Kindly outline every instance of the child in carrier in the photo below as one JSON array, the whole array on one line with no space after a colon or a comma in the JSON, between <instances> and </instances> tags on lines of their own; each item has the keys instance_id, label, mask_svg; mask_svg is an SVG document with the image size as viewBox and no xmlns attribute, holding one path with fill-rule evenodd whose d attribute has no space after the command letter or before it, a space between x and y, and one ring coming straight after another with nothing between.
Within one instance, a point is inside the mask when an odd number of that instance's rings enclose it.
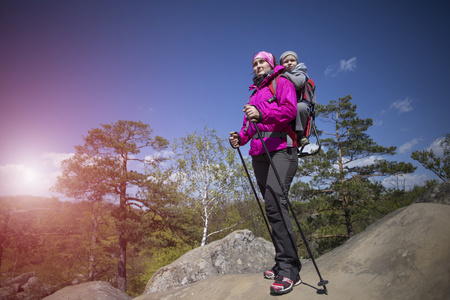
<instances>
[{"instance_id":1,"label":"child in carrier","mask_svg":"<svg viewBox=\"0 0 450 300\"><path fill-rule=\"evenodd\" d=\"M299 97L299 90L304 86L308 79L307 72L307 68L304 63L299 63L297 54L292 51L285 51L280 57L280 63L285 67L286 71L284 74L294 85L294 86ZM297 115L295 121L295 130L297 134L297 143L299 147L303 147L311 143L305 135L306 128L305 128L307 120L311 110L310 104L307 101L303 100L297 103Z\"/></svg>"}]
</instances>

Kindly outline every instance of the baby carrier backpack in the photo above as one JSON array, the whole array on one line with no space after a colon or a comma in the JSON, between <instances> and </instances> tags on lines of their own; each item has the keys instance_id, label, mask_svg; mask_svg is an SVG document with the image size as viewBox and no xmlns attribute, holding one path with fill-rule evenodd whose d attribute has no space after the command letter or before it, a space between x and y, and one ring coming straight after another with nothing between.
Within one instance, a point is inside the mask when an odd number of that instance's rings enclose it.
<instances>
[{"instance_id":1,"label":"baby carrier backpack","mask_svg":"<svg viewBox=\"0 0 450 300\"><path fill-rule=\"evenodd\" d=\"M297 102L305 102L309 104L310 108L310 112L307 118L306 125L304 130L304 134L308 139L312 136L314 136L318 147L310 152L304 151L305 146L299 147L299 157L307 156L316 154L321 150L321 145L316 126L315 125L315 112L314 107L316 103L316 92L315 94L316 87L314 81L309 77L305 84L297 93ZM276 88L279 77L283 74L280 74L270 83L269 88L275 98L276 92ZM295 129L295 122L290 125ZM297 115L299 112L297 109Z\"/></svg>"}]
</instances>

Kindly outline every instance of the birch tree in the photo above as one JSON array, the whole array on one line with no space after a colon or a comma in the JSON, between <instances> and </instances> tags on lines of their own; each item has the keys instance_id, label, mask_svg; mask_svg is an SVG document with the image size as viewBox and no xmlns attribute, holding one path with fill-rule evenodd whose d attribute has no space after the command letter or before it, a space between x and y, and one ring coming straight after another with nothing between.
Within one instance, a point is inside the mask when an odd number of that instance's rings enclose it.
<instances>
[{"instance_id":1,"label":"birch tree","mask_svg":"<svg viewBox=\"0 0 450 300\"><path fill-rule=\"evenodd\" d=\"M180 183L181 189L186 196L186 204L196 211L201 218L202 223L201 246L206 244L209 236L212 218L215 216L219 204L230 200L228 196L233 189L236 175L236 155L235 150L230 147L227 140L218 136L216 130L205 127L203 132L199 133L195 132L192 134L176 140L172 147L175 154L174 173Z\"/></svg>"}]
</instances>

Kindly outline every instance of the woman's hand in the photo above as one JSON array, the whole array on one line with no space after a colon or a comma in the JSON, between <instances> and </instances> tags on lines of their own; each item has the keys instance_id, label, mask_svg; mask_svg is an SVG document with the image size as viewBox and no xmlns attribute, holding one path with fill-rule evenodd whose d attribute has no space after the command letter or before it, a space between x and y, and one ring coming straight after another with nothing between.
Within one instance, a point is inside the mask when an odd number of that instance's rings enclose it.
<instances>
[{"instance_id":1,"label":"woman's hand","mask_svg":"<svg viewBox=\"0 0 450 300\"><path fill-rule=\"evenodd\" d=\"M238 148L240 146L239 143L239 136L237 132L230 132L230 136L229 139L230 145L234 148Z\"/></svg>"},{"instance_id":2,"label":"woman's hand","mask_svg":"<svg viewBox=\"0 0 450 300\"><path fill-rule=\"evenodd\" d=\"M261 120L262 117L260 112L255 106L251 105L245 105L243 111L246 115L250 122L258 123L262 121Z\"/></svg>"}]
</instances>

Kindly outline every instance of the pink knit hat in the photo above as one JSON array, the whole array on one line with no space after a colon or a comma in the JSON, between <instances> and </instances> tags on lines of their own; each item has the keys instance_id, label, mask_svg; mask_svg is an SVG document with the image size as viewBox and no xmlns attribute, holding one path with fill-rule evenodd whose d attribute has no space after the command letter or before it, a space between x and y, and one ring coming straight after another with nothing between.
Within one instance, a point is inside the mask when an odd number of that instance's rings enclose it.
<instances>
[{"instance_id":1,"label":"pink knit hat","mask_svg":"<svg viewBox=\"0 0 450 300\"><path fill-rule=\"evenodd\" d=\"M260 51L262 52L257 53L254 57L252 61L252 63L256 60L254 59L261 58L265 60L265 61L269 63L269 64L272 68L273 69L275 67L274 56L270 53L264 51Z\"/></svg>"}]
</instances>

